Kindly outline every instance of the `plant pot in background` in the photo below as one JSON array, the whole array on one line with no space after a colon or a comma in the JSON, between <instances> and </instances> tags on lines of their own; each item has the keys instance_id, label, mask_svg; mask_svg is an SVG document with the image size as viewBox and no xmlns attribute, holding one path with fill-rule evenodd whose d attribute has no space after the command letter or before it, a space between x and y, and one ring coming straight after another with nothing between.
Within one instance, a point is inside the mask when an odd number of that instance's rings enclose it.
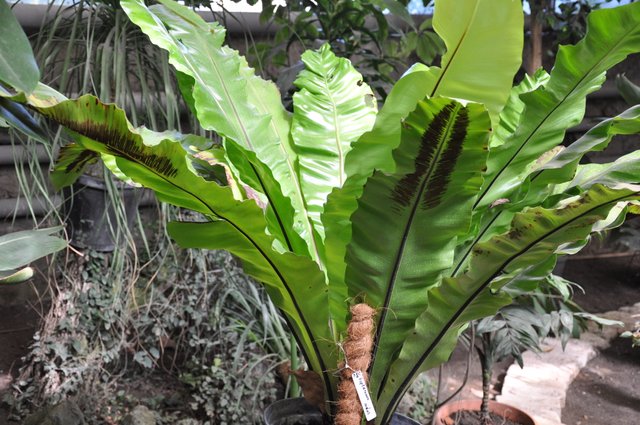
<instances>
[{"instance_id":1,"label":"plant pot in background","mask_svg":"<svg viewBox=\"0 0 640 425\"><path fill-rule=\"evenodd\" d=\"M320 411L315 407L306 402L304 398L294 398L276 401L267 407L264 414L264 419L265 425L323 425L323 417ZM411 419L399 414L394 414L390 425L419 425L419 423Z\"/></svg>"},{"instance_id":2,"label":"plant pot in background","mask_svg":"<svg viewBox=\"0 0 640 425\"><path fill-rule=\"evenodd\" d=\"M86 175L81 175L71 188L65 190L64 212L66 219L69 236L72 245L81 248L87 248L109 253L115 249L113 230L117 229L116 206L108 193L105 181ZM127 225L131 226L136 215L141 192L135 188L117 181L116 186L121 192L119 198L123 202Z\"/></svg>"},{"instance_id":3,"label":"plant pot in background","mask_svg":"<svg viewBox=\"0 0 640 425\"><path fill-rule=\"evenodd\" d=\"M462 400L460 401L448 403L436 411L435 425L455 425L455 414L462 411L480 411L481 400ZM522 425L536 425L535 421L527 414L519 409L511 406L493 401L489 401L489 412L498 415L515 423Z\"/></svg>"}]
</instances>

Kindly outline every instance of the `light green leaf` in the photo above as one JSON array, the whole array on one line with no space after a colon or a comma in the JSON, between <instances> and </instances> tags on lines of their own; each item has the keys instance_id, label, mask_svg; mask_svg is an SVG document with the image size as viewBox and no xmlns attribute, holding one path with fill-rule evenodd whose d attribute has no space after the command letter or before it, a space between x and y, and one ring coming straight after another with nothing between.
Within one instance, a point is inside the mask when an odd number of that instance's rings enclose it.
<instances>
[{"instance_id":1,"label":"light green leaf","mask_svg":"<svg viewBox=\"0 0 640 425\"><path fill-rule=\"evenodd\" d=\"M13 14L9 5L6 1L0 1L0 82L7 84L12 88L20 92L29 93L34 90L40 79L40 73L34 57L32 49L26 36L19 23Z\"/></svg>"},{"instance_id":2,"label":"light green leaf","mask_svg":"<svg viewBox=\"0 0 640 425\"><path fill-rule=\"evenodd\" d=\"M0 285L11 285L23 282L31 278L34 274L34 270L30 267L26 267L17 271L0 271Z\"/></svg>"},{"instance_id":3,"label":"light green leaf","mask_svg":"<svg viewBox=\"0 0 640 425\"><path fill-rule=\"evenodd\" d=\"M508 99L514 76L520 67L522 58L523 34L523 24L524 20L521 1L515 0L436 0L433 21L433 27L447 47L447 52L443 55L440 68L432 68L431 73L434 80L430 95L457 98L484 104L489 111L492 123L497 124L499 114Z\"/></svg>"},{"instance_id":4,"label":"light green leaf","mask_svg":"<svg viewBox=\"0 0 640 425\"><path fill-rule=\"evenodd\" d=\"M64 248L67 246L66 242L57 236L62 229L62 226L42 229L21 231L8 234L0 237L0 271L11 271L23 267L41 257L51 254Z\"/></svg>"},{"instance_id":5,"label":"light green leaf","mask_svg":"<svg viewBox=\"0 0 640 425\"><path fill-rule=\"evenodd\" d=\"M636 3L617 8L594 11L589 17L587 33L584 39L575 46L561 46L548 83L532 92L522 95L522 99L526 106L524 114L516 131L504 144L490 152L487 172L484 186L477 204L478 208L485 208L497 199L509 197L531 171L539 157L562 142L566 129L579 123L584 114L586 96L600 87L605 77L605 71L631 54L640 51L640 4Z\"/></svg>"},{"instance_id":6,"label":"light green leaf","mask_svg":"<svg viewBox=\"0 0 640 425\"><path fill-rule=\"evenodd\" d=\"M492 149L503 144L514 134L522 119L525 105L521 98L523 94L533 91L539 87L543 86L549 81L549 75L545 70L541 68L532 76L526 75L521 82L512 89L508 100L500 114L500 120L499 125L495 127L493 136L490 145Z\"/></svg>"},{"instance_id":7,"label":"light green leaf","mask_svg":"<svg viewBox=\"0 0 640 425\"><path fill-rule=\"evenodd\" d=\"M374 96L369 86L363 82L361 74L356 71L347 59L337 57L330 51L330 45L326 44L317 51L307 51L301 56L306 68L299 74L294 84L301 90L294 94L294 112L292 126L292 136L298 154L300 179L307 209L315 228L324 240L324 227L320 218L328 195L332 189L343 185L346 178L344 160L352 145L362 134L371 129L375 120L377 108Z\"/></svg>"},{"instance_id":8,"label":"light green leaf","mask_svg":"<svg viewBox=\"0 0 640 425\"><path fill-rule=\"evenodd\" d=\"M170 0L161 0L160 4L148 7L140 0L123 0L121 4L131 20L149 36L152 42L169 52L170 63L182 74L180 87L193 90L185 96L192 102L201 126L214 131L256 153L260 161L268 167L295 211L293 226L287 228L287 232L297 232L308 244L307 250L315 260L321 258L310 220L306 213L301 187L296 170L297 159L290 142L290 118L281 103L280 96L275 84L259 79L238 52L222 45L226 30L216 23L206 23L195 12ZM279 214L280 205L272 205L273 209L281 216L286 216L286 212Z\"/></svg>"},{"instance_id":9,"label":"light green leaf","mask_svg":"<svg viewBox=\"0 0 640 425\"><path fill-rule=\"evenodd\" d=\"M506 229L515 213L528 206L539 204L551 195L563 193L572 187L581 186L584 190L597 183L615 185L619 182L630 183L638 183L639 167L637 153L632 153L618 159L615 163L603 165L592 164L579 166L580 161L586 153L605 149L616 135L627 135L640 133L640 107L634 107L613 118L603 121L590 130L583 136L566 148L551 151L548 159L538 159L537 167L524 181L520 182L518 191L506 199L504 205L490 207L488 211L483 208L477 209L475 219L480 220L479 229L473 236L473 240L458 248L453 274L458 274L463 268L468 260L475 243L486 240Z\"/></svg>"},{"instance_id":10,"label":"light green leaf","mask_svg":"<svg viewBox=\"0 0 640 425\"><path fill-rule=\"evenodd\" d=\"M563 192L572 187L579 186L586 190L595 183L614 185L618 182L631 183L636 183L640 182L638 171L638 156L636 152L625 155L610 164L596 164L578 165L586 153L601 151L607 148L616 135L631 135L640 133L640 106L635 106L614 117L606 120L598 124L569 146L560 150L531 174L524 183L520 192L513 197L522 206L533 205L539 203L551 194Z\"/></svg>"}]
</instances>

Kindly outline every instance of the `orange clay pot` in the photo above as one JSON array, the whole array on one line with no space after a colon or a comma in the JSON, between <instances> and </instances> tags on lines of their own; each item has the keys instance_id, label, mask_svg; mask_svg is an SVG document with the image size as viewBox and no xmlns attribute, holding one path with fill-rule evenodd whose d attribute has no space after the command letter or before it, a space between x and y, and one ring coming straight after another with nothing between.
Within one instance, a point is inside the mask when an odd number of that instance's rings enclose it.
<instances>
[{"instance_id":1,"label":"orange clay pot","mask_svg":"<svg viewBox=\"0 0 640 425\"><path fill-rule=\"evenodd\" d=\"M462 400L455 402L448 403L436 411L435 425L455 425L455 413L462 411L480 411L481 400ZM504 404L493 401L489 401L489 411L494 414L501 416L513 422L523 425L536 425L536 422L529 415L517 408Z\"/></svg>"}]
</instances>

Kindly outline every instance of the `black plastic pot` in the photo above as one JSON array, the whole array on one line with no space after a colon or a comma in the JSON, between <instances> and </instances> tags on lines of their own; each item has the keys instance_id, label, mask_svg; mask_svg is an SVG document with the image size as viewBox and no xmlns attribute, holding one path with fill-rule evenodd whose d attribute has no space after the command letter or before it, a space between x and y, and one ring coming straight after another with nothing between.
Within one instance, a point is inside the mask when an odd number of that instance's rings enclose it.
<instances>
[{"instance_id":1,"label":"black plastic pot","mask_svg":"<svg viewBox=\"0 0 640 425\"><path fill-rule=\"evenodd\" d=\"M267 407L264 413L264 421L266 425L323 425L323 418L321 413L318 409L306 402L304 398L294 398L277 401ZM405 416L398 414L394 414L390 425L420 425L419 423Z\"/></svg>"},{"instance_id":2,"label":"black plastic pot","mask_svg":"<svg viewBox=\"0 0 640 425\"><path fill-rule=\"evenodd\" d=\"M64 213L66 217L67 227L72 245L81 248L88 248L104 252L111 252L116 248L112 230L116 225L116 211L107 191L105 181L86 175L81 175L71 188L65 191ZM127 223L130 227L135 217L141 193L135 188L118 182L116 183L121 193L120 198L124 204Z\"/></svg>"}]
</instances>

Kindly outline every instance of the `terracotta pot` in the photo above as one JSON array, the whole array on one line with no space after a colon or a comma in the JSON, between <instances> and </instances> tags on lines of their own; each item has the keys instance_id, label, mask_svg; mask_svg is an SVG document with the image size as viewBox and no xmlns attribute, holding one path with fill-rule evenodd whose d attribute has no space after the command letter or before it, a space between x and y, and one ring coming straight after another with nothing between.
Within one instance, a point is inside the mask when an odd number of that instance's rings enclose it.
<instances>
[{"instance_id":1,"label":"terracotta pot","mask_svg":"<svg viewBox=\"0 0 640 425\"><path fill-rule=\"evenodd\" d=\"M480 411L481 400L462 400L460 401L448 403L440 408L436 413L435 425L455 425L455 413L462 411ZM494 414L501 416L513 422L523 425L536 425L535 421L529 415L517 408L504 404L493 401L489 401L489 411Z\"/></svg>"}]
</instances>

